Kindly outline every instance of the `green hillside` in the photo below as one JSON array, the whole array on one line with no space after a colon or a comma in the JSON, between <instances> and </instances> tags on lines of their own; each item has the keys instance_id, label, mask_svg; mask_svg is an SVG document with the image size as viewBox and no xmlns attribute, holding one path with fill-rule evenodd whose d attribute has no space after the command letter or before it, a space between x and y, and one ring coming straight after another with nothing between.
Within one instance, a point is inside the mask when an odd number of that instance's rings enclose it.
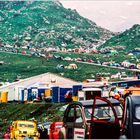
<instances>
[{"instance_id":1,"label":"green hillside","mask_svg":"<svg viewBox=\"0 0 140 140\"><path fill-rule=\"evenodd\" d=\"M91 47L94 45L101 44L103 40L110 38L113 34L113 33L98 26L93 22L79 15L76 10L65 9L61 3L55 0L53 1L16 1L0 1L0 36L2 44L7 44L16 45L19 47L30 45L32 47L60 47L64 46L68 48L73 48L82 46L83 47Z\"/></svg>"},{"instance_id":2,"label":"green hillside","mask_svg":"<svg viewBox=\"0 0 140 140\"><path fill-rule=\"evenodd\" d=\"M124 51L126 52L134 50L135 48L139 48L140 46L140 25L137 24L135 25L131 28L122 33L119 33L121 34L115 36L108 40L101 46L100 47L99 49L101 49L106 47L110 47L114 48L112 47L116 48L116 46L120 46L124 47ZM121 50L122 52L122 49Z\"/></svg>"}]
</instances>

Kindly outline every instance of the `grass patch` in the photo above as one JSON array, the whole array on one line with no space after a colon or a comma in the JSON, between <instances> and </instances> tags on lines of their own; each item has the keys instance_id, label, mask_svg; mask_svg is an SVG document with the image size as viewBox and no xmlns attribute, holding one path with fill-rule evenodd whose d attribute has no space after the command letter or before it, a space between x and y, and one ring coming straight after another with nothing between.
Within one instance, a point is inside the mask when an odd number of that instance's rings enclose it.
<instances>
[{"instance_id":1,"label":"grass patch","mask_svg":"<svg viewBox=\"0 0 140 140\"><path fill-rule=\"evenodd\" d=\"M50 72L55 73L59 75L63 75L65 77L70 78L77 81L82 81L88 78L91 78L96 75L96 73L108 72L112 74L114 74L118 72L125 71L129 75L131 75L131 71L127 70L119 70L114 68L110 68L99 66L94 66L94 65L78 63L79 62L64 61L56 59L50 59L48 60L44 58L35 57L31 56L16 54L0 53L0 60L4 61L4 65L0 65L0 79L2 82L7 81L12 82L19 76L23 79L33 76L48 72ZM57 65L60 64L61 64L65 66L69 65L71 63L76 63L78 67L79 68L75 70L67 69L57 69Z\"/></svg>"}]
</instances>

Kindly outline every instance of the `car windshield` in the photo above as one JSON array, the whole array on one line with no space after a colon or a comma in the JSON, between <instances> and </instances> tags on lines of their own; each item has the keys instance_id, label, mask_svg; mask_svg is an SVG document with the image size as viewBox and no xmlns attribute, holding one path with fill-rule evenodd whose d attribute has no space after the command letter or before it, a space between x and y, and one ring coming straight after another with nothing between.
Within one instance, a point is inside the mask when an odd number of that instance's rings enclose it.
<instances>
[{"instance_id":1,"label":"car windshield","mask_svg":"<svg viewBox=\"0 0 140 140\"><path fill-rule=\"evenodd\" d=\"M32 124L25 124L19 123L18 126L19 127L25 128L23 127L30 128L34 128L34 125Z\"/></svg>"},{"instance_id":2,"label":"car windshield","mask_svg":"<svg viewBox=\"0 0 140 140\"><path fill-rule=\"evenodd\" d=\"M98 118L100 118L107 117L105 118L110 117L114 117L114 115L112 111L111 107L106 106L104 107L96 107L95 109L94 116ZM91 119L92 109L92 107L91 107L86 108L85 106L84 112L85 110L85 115L87 119ZM122 117L122 108L119 106L114 106L114 108L117 114L118 118Z\"/></svg>"},{"instance_id":3,"label":"car windshield","mask_svg":"<svg viewBox=\"0 0 140 140\"><path fill-rule=\"evenodd\" d=\"M122 117L123 114L123 110L122 110L121 106L114 106L114 108L118 117Z\"/></svg>"},{"instance_id":4,"label":"car windshield","mask_svg":"<svg viewBox=\"0 0 140 140\"><path fill-rule=\"evenodd\" d=\"M55 128L62 128L62 125L60 124L55 126L57 127Z\"/></svg>"}]
</instances>

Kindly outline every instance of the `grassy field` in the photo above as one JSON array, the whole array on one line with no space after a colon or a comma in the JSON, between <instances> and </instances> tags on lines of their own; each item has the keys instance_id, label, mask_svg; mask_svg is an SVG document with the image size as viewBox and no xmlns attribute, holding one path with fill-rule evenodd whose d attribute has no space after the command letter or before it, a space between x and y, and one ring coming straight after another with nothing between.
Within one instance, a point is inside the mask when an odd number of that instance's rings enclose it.
<instances>
[{"instance_id":1,"label":"grassy field","mask_svg":"<svg viewBox=\"0 0 140 140\"><path fill-rule=\"evenodd\" d=\"M13 81L19 76L23 79L29 77L44 73L49 72L55 73L57 74L61 74L65 77L66 77L79 81L83 81L84 79L91 78L97 73L102 72L116 73L121 70L116 69L108 68L86 64L82 64L74 62L58 60L54 59L50 59L48 60L44 58L30 56L22 55L18 55L7 53L0 53L0 60L5 62L4 63L3 65L0 65L0 80L3 81L7 81L7 80L11 82ZM60 64L66 66L71 63L75 63L78 65L78 69L74 70L64 69L57 69L57 65ZM127 71L129 75L131 72Z\"/></svg>"},{"instance_id":2,"label":"grassy field","mask_svg":"<svg viewBox=\"0 0 140 140\"><path fill-rule=\"evenodd\" d=\"M12 82L17 78L17 76L21 77L21 79L27 78L33 76L44 73L49 72L55 73L63 76L66 77L73 79L77 81L82 81L88 78L93 78L96 74L97 73L105 72L114 74L121 70L109 68L98 66L91 65L87 64L81 64L76 62L64 61L56 59L50 59L48 60L44 58L36 57L25 55L16 54L8 53L2 53L1 51L0 56L0 60L5 62L4 63L3 65L0 65L0 81L3 82L7 81ZM75 63L78 65L78 69L74 70L66 69L58 69L56 65L61 64L65 66L69 65L71 63ZM132 73L129 71L126 72L130 75Z\"/></svg>"}]
</instances>

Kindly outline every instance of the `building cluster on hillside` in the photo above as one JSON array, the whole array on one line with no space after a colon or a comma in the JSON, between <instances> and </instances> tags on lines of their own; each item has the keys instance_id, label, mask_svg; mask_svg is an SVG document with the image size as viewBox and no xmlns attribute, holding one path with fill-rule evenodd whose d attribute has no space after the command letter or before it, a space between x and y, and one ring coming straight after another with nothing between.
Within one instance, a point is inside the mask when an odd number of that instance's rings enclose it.
<instances>
[{"instance_id":1,"label":"building cluster on hillside","mask_svg":"<svg viewBox=\"0 0 140 140\"><path fill-rule=\"evenodd\" d=\"M52 52L56 52L61 53L61 52L65 53L70 52L78 53L89 54L101 54L104 56L102 57L107 57L118 56L118 51L114 50L108 50L105 54L105 52L98 51L96 48L92 49L85 49L81 48L67 49L65 47L59 48L55 48L51 47L47 48L43 47L44 48L38 48L30 47L30 45L22 48L22 49L17 48L16 46L7 45L4 47L0 47L0 51L16 53L17 55L18 53L25 54L40 57L46 58L47 59L51 59L53 58L61 60L72 61L79 61L91 63L97 64L105 66L118 67L130 69L140 69L140 63L138 58L132 53L128 53L128 56L130 56L132 61L132 59L136 60L135 63L130 62L130 60L125 60L119 63L111 60L112 61L100 61L96 56L94 60L90 58L91 59L84 57L69 57L71 56L64 57L64 56L51 54ZM140 51L138 50L137 50L138 53ZM135 52L136 54L136 50Z\"/></svg>"}]
</instances>

